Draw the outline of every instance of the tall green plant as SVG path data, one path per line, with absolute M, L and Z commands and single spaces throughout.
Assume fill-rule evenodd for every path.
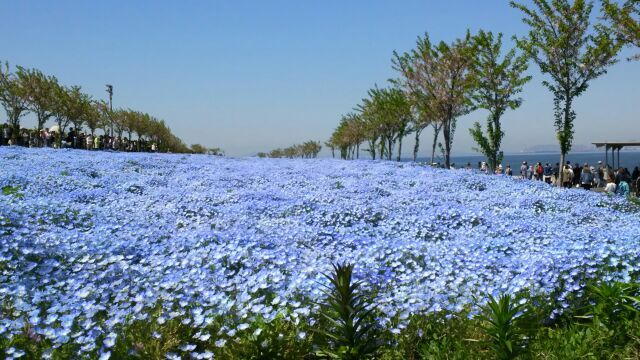
M 516 49 L 511 49 L 502 55 L 502 32 L 495 37 L 492 32 L 485 32 L 481 30 L 473 39 L 475 51 L 472 67 L 476 82 L 475 91 L 472 95 L 477 108 L 486 109 L 489 113 L 485 132 L 477 121 L 469 131 L 478 146 L 475 150 L 486 156 L 490 169 L 494 169 L 502 161 L 503 155 L 501 144 L 504 134 L 501 124 L 502 115 L 509 109 L 516 109 L 521 105 L 522 99 L 516 95 L 521 92 L 523 87 L 532 77 L 522 75 L 527 69 L 527 58 L 521 55 L 517 56 Z
M 615 283 L 608 283 L 604 282 L 596 285 L 591 285 L 587 288 L 587 292 L 593 305 L 589 314 L 593 319 L 594 324 L 600 326 L 604 325 L 608 327 L 616 325 L 623 321 L 630 320 L 639 315 L 640 311 L 637 307 L 640 303 L 640 298 L 638 295 L 639 286 L 637 284 Z
M 523 22 L 530 28 L 527 36 L 516 40 L 518 45 L 539 67 L 542 73 L 547 75 L 552 79 L 541 82 L 554 94 L 554 113 L 556 134 L 561 152 L 560 163 L 563 164 L 567 153 L 571 150 L 576 116 L 574 109 L 574 100 L 586 91 L 591 81 L 606 73 L 607 68 L 615 62 L 620 46 L 607 32 L 598 27 L 591 26 L 590 19 L 593 3 L 586 0 L 532 0 L 535 7 L 531 8 L 511 0 L 510 5 L 524 13 Z M 562 184 L 562 172 L 560 172 L 560 180 L 558 184 Z
M 352 277 L 354 265 L 350 264 L 333 264 L 333 274 L 323 274 L 330 281 L 324 292 L 326 296 L 326 303 L 322 304 L 321 317 L 328 324 L 326 328 L 314 330 L 328 342 L 320 344 L 316 355 L 327 358 L 351 360 L 373 358 L 380 347 L 380 343 L 376 338 L 373 315 L 375 309 L 362 290 L 362 281 L 353 281 Z
M 503 360 L 513 359 L 523 351 L 522 340 L 522 330 L 519 323 L 519 317 L 520 313 L 523 309 L 523 305 L 517 304 L 511 296 L 512 295 L 504 294 L 497 299 L 490 295 L 487 303 L 482 308 L 482 313 L 476 318 L 482 322 L 479 326 L 489 338 L 492 349 L 496 358 Z

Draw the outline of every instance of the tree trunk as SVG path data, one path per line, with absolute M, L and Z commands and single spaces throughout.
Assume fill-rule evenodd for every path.
M 332 157 L 333 158 L 335 159 L 335 148 L 332 147 L 331 149 Z
M 434 125 L 434 136 L 432 145 L 431 160 L 431 164 L 433 164 L 435 159 L 435 154 L 437 143 L 438 138 L 441 127 L 441 125 Z
M 359 159 L 359 151 L 360 153 L 359 149 L 360 143 L 357 143 L 356 146 L 356 159 Z
M 371 153 L 372 159 L 372 160 L 376 160 L 376 139 L 370 139 L 369 141 L 368 139 L 369 147 L 369 152 Z
M 392 156 L 393 140 L 391 136 L 390 135 L 387 139 L 388 147 L 388 151 L 387 158 L 388 160 L 392 160 Z
M 61 147 L 62 137 L 62 121 L 60 120 L 57 121 L 58 129 L 57 135 L 58 139 L 56 139 L 58 144 L 58 149 L 62 148 Z
M 416 162 L 419 149 L 420 134 L 421 134 L 422 129 L 417 129 L 415 133 L 415 142 L 413 152 L 413 161 Z
M 399 136 L 398 143 L 399 147 L 398 148 L 397 161 L 399 162 L 401 161 L 401 157 L 402 147 L 403 136 Z
M 569 140 L 566 138 L 565 129 L 567 128 L 567 124 L 571 121 L 571 106 L 572 100 L 571 95 L 568 89 L 565 92 L 564 115 L 564 118 L 562 130 L 563 133 L 561 137 L 564 141 L 560 141 L 561 158 L 560 167 L 560 175 L 559 173 L 560 182 L 559 186 L 563 186 L 563 178 L 562 169 L 564 165 L 566 154 L 569 151 L 567 141 Z
M 379 158 L 382 160 L 384 160 L 385 152 L 385 141 L 384 137 L 381 137 L 380 142 L 380 154 Z
M 444 125 L 443 133 L 444 141 L 444 155 L 445 159 L 444 160 L 445 164 L 444 165 L 446 169 L 450 169 L 450 152 L 451 140 L 450 138 L 451 134 L 451 130 L 450 121 Z
M 558 186 L 562 187 L 563 185 L 563 171 L 566 154 L 561 151 L 560 160 L 559 174 Z

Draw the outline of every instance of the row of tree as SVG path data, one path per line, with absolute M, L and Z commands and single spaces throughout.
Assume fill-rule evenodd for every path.
M 77 133 L 86 127 L 93 136 L 99 128 L 107 135 L 122 137 L 126 133 L 130 141 L 135 133 L 139 145 L 142 140 L 155 143 L 158 151 L 185 152 L 190 151 L 178 137 L 174 135 L 164 121 L 145 113 L 128 109 L 118 109 L 112 110 L 109 104 L 101 100 L 95 100 L 81 90 L 81 86 L 62 86 L 55 76 L 47 75 L 36 69 L 29 69 L 18 66 L 13 73 L 10 69 L 9 64 L 5 63 L 0 69 L 0 102 L 6 111 L 8 124 L 12 129 L 12 138 L 16 139 L 20 131 L 20 120 L 29 112 L 35 115 L 37 122 L 37 131 L 42 130 L 48 121 L 53 120 L 57 126 L 56 139 L 60 147 L 64 132 L 72 125 Z
M 310 140 L 305 142 L 302 144 L 298 144 L 282 149 L 275 149 L 267 153 L 261 152 L 257 154 L 258 157 L 263 158 L 316 158 L 322 148 L 320 142 Z
M 224 156 L 225 154 L 223 150 L 221 148 L 217 147 L 212 148 L 208 148 L 200 144 L 192 144 L 190 147 L 190 152 L 196 154 L 204 154 L 218 156 Z
M 468 30 L 464 37 L 451 42 L 432 42 L 428 35 L 418 38 L 415 48 L 408 52 L 393 53 L 392 64 L 398 76 L 390 81 L 390 87 L 371 89 L 354 111 L 343 116 L 326 145 L 331 149 L 334 157 L 337 149 L 343 159 L 358 158 L 361 144 L 366 144 L 365 150 L 374 159 L 392 159 L 395 149 L 397 161 L 402 155 L 402 139 L 413 132 L 415 139 L 413 159 L 417 158 L 420 136 L 424 129 L 431 128 L 433 132 L 431 155 L 432 163 L 438 146 L 444 157 L 445 167 L 450 167 L 450 155 L 458 118 L 479 109 L 484 109 L 489 113 L 485 126 L 476 121 L 469 131 L 478 146 L 475 150 L 485 155 L 491 168 L 495 168 L 502 160 L 501 142 L 504 136 L 500 120 L 506 111 L 518 108 L 523 100 L 519 95 L 531 77 L 525 75 L 530 61 L 536 64 L 547 78 L 541 83 L 553 93 L 555 129 L 560 146 L 562 163 L 572 144 L 575 115 L 573 104 L 575 99 L 586 91 L 590 81 L 606 73 L 608 67 L 616 62 L 616 57 L 623 46 L 638 47 L 640 43 L 639 0 L 628 0 L 623 4 L 602 0 L 602 22 L 592 23 L 593 2 L 585 0 L 534 0 L 531 7 L 511 1 L 510 5 L 523 13 L 523 22 L 531 29 L 525 37 L 515 38 L 516 48 L 504 50 L 502 41 L 503 35 L 482 31 L 472 36 Z M 437 142 L 441 134 L 443 142 Z

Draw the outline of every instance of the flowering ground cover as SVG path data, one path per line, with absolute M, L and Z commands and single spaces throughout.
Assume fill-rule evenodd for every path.
M 411 316 L 442 312 L 475 311 L 476 298 L 507 293 L 547 299 L 554 309 L 550 317 L 559 316 L 592 278 L 630 282 L 640 271 L 640 209 L 625 199 L 585 191 L 558 189 L 539 182 L 476 174 L 465 170 L 444 171 L 407 163 L 325 160 L 242 159 L 160 154 L 114 153 L 2 147 L 0 151 L 0 338 L 5 339 L 5 356 L 19 358 L 25 351 L 10 340 L 27 332 L 30 340 L 49 343 L 51 349 L 66 347 L 76 353 L 108 359 L 123 336 L 120 330 L 136 322 L 175 323 L 190 329 L 190 342 L 182 339 L 170 348 L 169 357 L 213 358 L 215 352 L 228 346 L 242 333 L 259 338 L 262 325 L 275 321 L 292 325 L 296 341 L 306 342 L 326 281 L 322 273 L 331 271 L 332 263 L 347 262 L 355 264 L 355 275 L 374 296 L 378 323 L 392 334 L 402 332 Z M 152 333 L 159 340 L 165 334 Z

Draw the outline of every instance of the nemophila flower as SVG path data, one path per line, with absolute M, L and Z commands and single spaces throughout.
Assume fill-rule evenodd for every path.
M 218 347 L 222 347 L 226 344 L 226 340 L 224 339 L 220 339 L 215 341 L 215 346 Z
M 186 344 L 179 347 L 180 350 L 186 352 L 190 352 L 196 349 L 197 346 L 193 344 Z
M 414 165 L 367 161 L 230 159 L 162 154 L 55 151 L 0 147 L 0 185 L 20 186 L 21 198 L 0 195 L 0 262 L 4 265 L 0 287 L 0 303 L 12 305 L 8 318 L 0 319 L 0 335 L 6 338 L 20 334 L 27 319 L 37 334 L 57 345 L 75 343 L 84 355 L 113 347 L 111 334 L 134 320 L 154 321 L 161 326 L 173 318 L 200 333 L 195 339 L 203 342 L 218 315 L 235 319 L 238 328 L 224 328 L 218 335 L 233 337 L 260 316 L 267 323 L 280 316 L 295 323 L 313 323 L 314 304 L 322 298 L 323 273 L 330 272 L 332 262 L 347 261 L 356 263 L 355 278 L 377 295 L 373 305 L 381 312 L 379 324 L 401 330 L 412 314 L 459 310 L 488 294 L 527 292 L 538 295 L 557 294 L 555 316 L 562 314 L 563 302 L 582 291 L 590 278 L 627 281 L 639 274 L 640 213 L 623 199 L 588 192 L 557 189 L 540 183 L 454 171 L 443 171 Z M 99 179 L 87 175 L 89 170 L 101 174 Z M 227 343 L 221 338 L 214 343 L 221 347 Z M 61 169 L 66 169 L 71 176 L 60 176 Z M 159 313 L 150 314 L 160 304 Z

